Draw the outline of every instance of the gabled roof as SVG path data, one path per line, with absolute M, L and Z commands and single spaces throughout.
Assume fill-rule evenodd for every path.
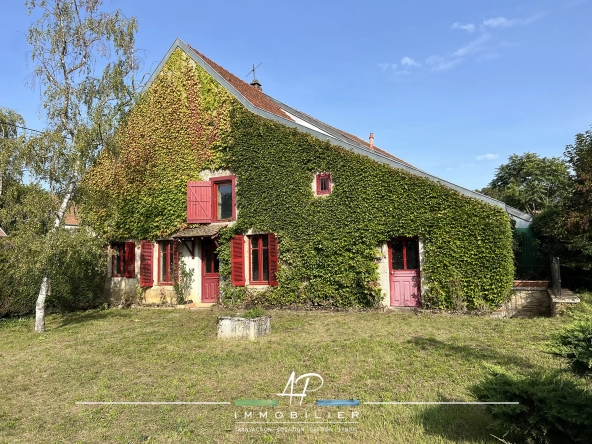
M 7 234 L 5 233 L 1 227 L 0 228 L 0 238 L 3 237 L 7 237 Z
M 177 38 L 146 84 L 144 90 L 148 89 L 162 69 L 173 52 L 178 48 L 182 50 L 196 63 L 213 77 L 250 111 L 265 118 L 290 126 L 324 140 L 329 140 L 332 144 L 340 146 L 356 153 L 364 155 L 374 160 L 428 179 L 455 190 L 465 195 L 504 209 L 507 213 L 517 221 L 517 227 L 527 227 L 532 220 L 531 216 L 505 204 L 505 203 L 482 194 L 462 187 L 427 173 L 415 167 L 390 153 L 375 146 L 371 148 L 368 142 L 353 135 L 326 124 L 306 114 L 294 109 L 267 95 L 257 88 L 248 84 Z

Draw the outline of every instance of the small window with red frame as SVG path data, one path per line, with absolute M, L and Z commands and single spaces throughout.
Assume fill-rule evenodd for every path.
M 231 181 L 225 181 L 223 182 L 214 182 L 214 195 L 216 204 L 215 219 L 217 221 L 223 221 L 232 220 L 233 216 L 233 189 Z
M 316 175 L 317 186 L 316 187 L 317 195 L 327 195 L 331 193 L 331 177 L 330 173 L 322 173 Z

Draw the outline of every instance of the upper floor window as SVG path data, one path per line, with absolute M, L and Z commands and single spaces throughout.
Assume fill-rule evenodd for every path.
M 331 177 L 330 173 L 322 173 L 316 175 L 316 195 L 327 195 L 331 193 Z
M 232 220 L 233 216 L 233 187 L 231 181 L 227 181 L 219 182 L 214 182 L 214 187 L 216 198 L 216 221 Z
M 187 223 L 209 223 L 216 222 L 231 221 L 236 219 L 236 195 L 235 190 L 236 176 L 225 176 L 212 178 L 208 181 L 202 181 L 188 182 L 187 187 Z

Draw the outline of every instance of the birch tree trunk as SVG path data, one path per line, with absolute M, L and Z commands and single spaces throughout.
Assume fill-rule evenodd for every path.
M 46 271 L 43 276 L 36 304 L 35 333 L 43 333 L 45 330 L 45 304 L 49 291 L 51 283 L 51 279 L 49 274 Z M 55 219 L 54 226 L 51 233 L 55 233 L 59 228 L 64 216 L 77 182 L 76 179 L 72 178 L 68 186 L 68 190 L 63 199 L 60 207 Z

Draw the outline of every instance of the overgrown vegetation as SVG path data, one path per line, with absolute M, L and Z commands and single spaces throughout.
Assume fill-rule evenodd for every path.
M 500 367 L 492 367 L 487 378 L 471 389 L 481 402 L 496 402 L 502 401 L 518 402 L 518 405 L 494 405 L 487 407 L 499 428 L 505 430 L 504 438 L 509 438 L 513 442 L 542 443 L 588 443 L 592 432 L 592 393 L 589 385 L 576 379 L 568 372 L 547 369 L 516 373 Z M 551 335 L 551 340 L 542 348 L 566 361 L 572 372 L 579 376 L 590 376 L 592 368 L 592 306 L 583 303 L 574 313 L 570 323 Z M 583 294 L 583 300 L 589 299 L 591 294 Z
M 181 50 L 177 50 L 132 112 L 118 136 L 119 153 L 116 157 L 106 153 L 85 179 L 89 200 L 84 209 L 84 217 L 96 230 L 109 239 L 152 239 L 168 235 L 186 226 L 186 181 L 199 179 L 199 171 L 208 168 L 228 168 L 237 175 L 238 222 L 221 234 L 219 253 L 221 275 L 228 280 L 230 272 L 229 240 L 233 235 L 254 229 L 278 234 L 281 266 L 278 275 L 279 287 L 265 294 L 265 303 L 278 305 L 373 306 L 382 299 L 377 270 L 378 246 L 397 236 L 418 236 L 425 240 L 425 262 L 423 273 L 429 284 L 422 290 L 436 308 L 452 308 L 451 287 L 469 309 L 485 305 L 495 306 L 504 301 L 512 285 L 513 271 L 511 230 L 508 216 L 502 210 L 465 196 L 428 180 L 376 162 L 249 112 L 201 68 L 195 65 Z M 315 173 L 330 171 L 335 187 L 327 198 L 314 198 L 311 186 Z
M 560 331 L 554 334 L 551 339 L 550 352 L 566 360 L 573 372 L 581 376 L 592 376 L 592 309 L 589 309 L 589 313 L 576 315 L 574 321 L 566 326 Z
M 494 402 L 505 401 L 518 402 L 518 405 L 491 405 L 489 409 L 499 428 L 505 430 L 504 438 L 514 442 L 534 444 L 576 443 L 589 443 L 592 427 L 592 394 L 573 381 L 566 379 L 556 372 L 533 372 L 525 376 L 519 376 L 498 367 L 492 370 L 488 378 L 472 388 L 472 391 L 481 402 Z
M 106 268 L 106 258 L 103 241 L 84 228 L 72 230 L 66 229 L 62 226 L 55 231 L 51 231 L 58 203 L 51 193 L 35 184 L 24 185 L 13 179 L 5 179 L 3 193 L 0 197 L 0 225 L 8 232 L 8 237 L 0 239 L 0 317 L 21 315 L 33 312 L 39 291 L 39 284 L 44 274 L 50 274 L 53 279 L 47 301 L 47 308 L 52 311 L 77 310 L 97 307 L 103 303 L 103 291 Z

